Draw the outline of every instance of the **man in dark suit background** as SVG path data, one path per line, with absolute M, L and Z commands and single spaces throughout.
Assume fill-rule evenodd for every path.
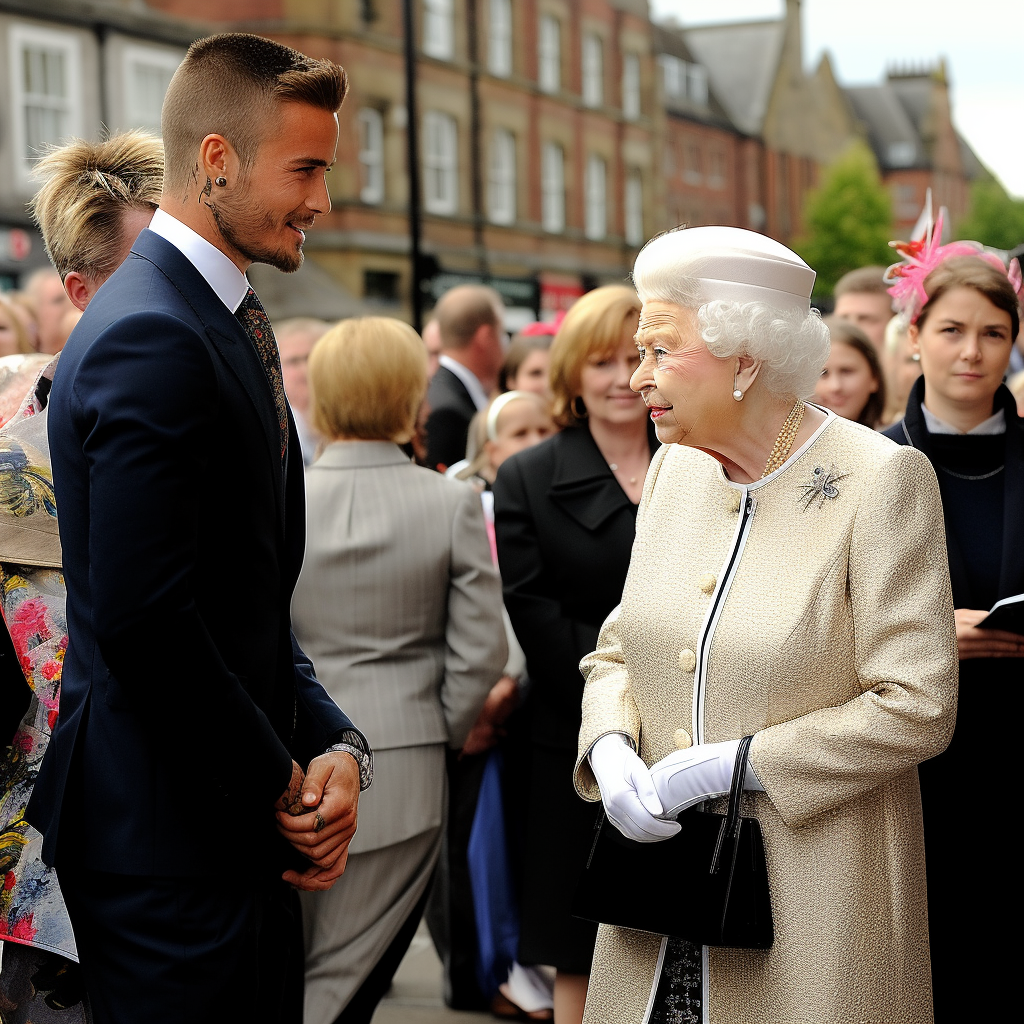
M 503 304 L 498 293 L 489 287 L 478 285 L 460 285 L 445 293 L 435 308 L 434 314 L 441 336 L 440 364 L 429 385 L 427 400 L 430 410 L 427 422 L 427 466 L 442 471 L 465 458 L 469 424 L 475 413 L 486 406 L 491 392 L 495 388 L 504 356 Z
M 346 77 L 341 68 L 255 36 L 228 34 L 195 42 L 168 88 L 162 118 L 166 163 L 162 205 L 122 266 L 96 294 L 62 356 L 49 402 L 49 434 L 63 545 L 69 641 L 63 667 L 60 713 L 27 816 L 44 835 L 44 858 L 55 865 L 75 932 L 97 1024 L 117 1022 L 300 1021 L 303 952 L 294 889 L 328 889 L 343 872 L 360 794 L 373 773 L 366 740 L 324 692 L 289 629 L 289 602 L 305 547 L 302 466 L 272 330 L 243 273 L 255 260 L 293 271 L 302 263 L 303 230 L 330 207 L 324 175 L 334 160 Z

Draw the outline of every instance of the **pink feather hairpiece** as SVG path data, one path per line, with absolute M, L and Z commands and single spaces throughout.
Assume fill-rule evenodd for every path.
M 891 265 L 886 271 L 885 280 L 898 312 L 904 315 L 911 323 L 916 321 L 928 298 L 923 284 L 931 272 L 947 259 L 957 256 L 976 256 L 1006 274 L 1018 295 L 1021 291 L 1021 271 L 1018 261 L 1012 261 L 1009 273 L 999 256 L 985 252 L 977 242 L 958 241 L 940 245 L 945 211 L 941 210 L 933 228 L 927 224 L 922 238 L 908 242 L 894 241 L 888 243 L 902 256 L 902 261 Z

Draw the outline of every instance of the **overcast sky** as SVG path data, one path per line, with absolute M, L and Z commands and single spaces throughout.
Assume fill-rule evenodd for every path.
M 975 151 L 1014 196 L 1024 196 L 1024 0 L 803 0 L 804 57 L 808 67 L 815 67 L 824 49 L 829 51 L 838 80 L 843 85 L 880 83 L 888 66 L 910 62 L 933 62 L 944 55 L 950 76 L 954 123 Z M 684 25 L 782 16 L 786 0 L 649 0 L 653 16 L 675 15 Z

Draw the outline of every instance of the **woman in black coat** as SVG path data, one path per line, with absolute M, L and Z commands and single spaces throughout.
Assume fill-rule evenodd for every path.
M 569 312 L 551 348 L 551 380 L 556 421 L 566 428 L 560 434 L 505 461 L 494 484 L 496 539 L 506 607 L 526 656 L 530 688 L 524 715 L 529 742 L 521 910 L 520 963 L 556 966 L 555 1023 L 581 1022 L 597 926 L 572 917 L 568 908 L 593 835 L 594 811 L 576 796 L 572 782 L 581 717 L 583 683 L 579 661 L 594 650 L 602 622 L 620 600 L 634 537 L 636 510 L 656 440 L 642 400 L 629 387 L 629 378 L 640 362 L 634 340 L 641 305 L 631 287 L 610 286 L 587 293 Z
M 946 752 L 920 765 L 935 1016 L 937 1024 L 960 1019 L 964 1012 L 978 1020 L 1000 1018 L 1015 972 L 1013 944 L 1001 940 L 1005 900 L 1017 884 L 1016 852 L 1007 841 L 995 838 L 983 821 L 989 806 L 998 806 L 1003 786 L 1017 775 L 1017 757 L 995 722 L 1015 723 L 1024 661 L 1024 638 L 1015 633 L 977 628 L 995 602 L 1024 592 L 1024 430 L 1012 395 L 1002 382 L 1019 326 L 1017 298 L 1005 272 L 976 255 L 956 255 L 939 259 L 906 304 L 911 350 L 919 354 L 923 372 L 910 393 L 905 418 L 884 432 L 893 440 L 919 448 L 934 464 L 942 496 L 960 661 L 959 702 L 955 732 Z

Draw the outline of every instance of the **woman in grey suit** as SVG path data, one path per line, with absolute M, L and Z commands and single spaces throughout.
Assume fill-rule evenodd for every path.
M 427 382 L 426 355 L 421 339 L 406 324 L 383 317 L 340 322 L 319 341 L 309 360 L 312 422 L 330 442 L 307 475 L 307 544 L 304 566 L 292 599 L 293 628 L 331 696 L 348 708 L 374 749 L 374 783 L 361 799 L 358 834 L 352 841 L 345 875 L 331 891 L 309 894 L 303 905 L 306 952 L 305 1024 L 369 1022 L 415 930 L 441 843 L 445 806 L 445 745 L 459 750 L 506 661 L 501 588 L 491 559 L 479 497 L 471 486 L 413 465 L 397 446 L 411 438 Z

